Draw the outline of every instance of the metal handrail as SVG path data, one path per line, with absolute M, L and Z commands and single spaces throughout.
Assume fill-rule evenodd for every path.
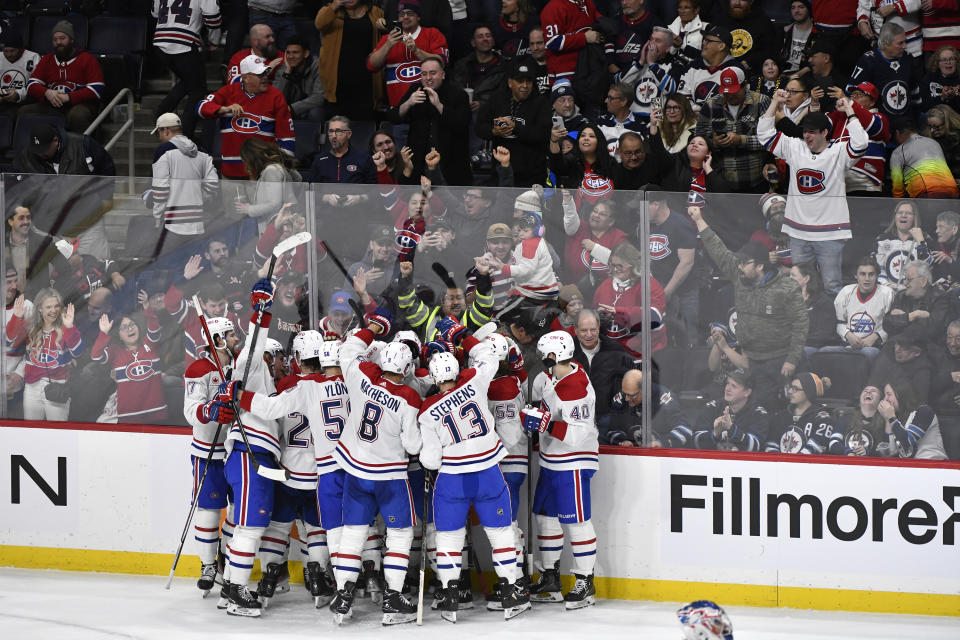
M 123 88 L 102 110 L 90 126 L 84 131 L 84 135 L 91 135 L 123 97 L 127 97 L 127 119 L 116 133 L 104 146 L 105 150 L 109 152 L 124 133 L 129 132 L 128 145 L 128 194 L 135 195 L 134 181 L 135 173 L 135 164 L 134 160 L 135 152 L 134 108 L 134 97 L 130 88 Z

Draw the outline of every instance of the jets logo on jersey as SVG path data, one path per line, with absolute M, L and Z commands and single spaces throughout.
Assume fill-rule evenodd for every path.
M 124 372 L 128 380 L 135 381 L 145 380 L 153 375 L 152 362 L 145 360 L 139 360 L 132 362 L 126 366 Z
M 872 450 L 874 442 L 873 436 L 869 431 L 863 430 L 857 430 L 849 433 L 846 438 L 846 445 L 848 449 L 852 451 L 857 449 L 862 448 L 869 452 Z
M 738 319 L 736 309 L 734 308 L 730 310 L 728 317 L 728 326 L 731 334 L 736 335 L 736 331 Z
M 408 62 L 398 65 L 395 72 L 398 81 L 406 83 L 411 83 L 419 80 L 421 71 L 419 61 L 414 62 Z
M 932 82 L 928 84 L 931 97 L 935 98 L 939 98 L 942 94 L 943 87 L 940 83 Z
M 649 106 L 658 93 L 658 86 L 648 77 L 642 79 L 635 89 L 635 100 L 638 105 L 645 106 Z
M 753 46 L 753 39 L 751 34 L 747 31 L 743 29 L 734 29 L 731 33 L 733 44 L 730 53 L 735 57 L 739 57 L 745 54 L 751 50 Z
M 893 113 L 901 113 L 906 109 L 908 102 L 908 97 L 909 93 L 906 84 L 901 81 L 897 80 L 889 83 L 883 88 L 883 99 L 889 110 Z
M 650 234 L 650 257 L 654 260 L 659 260 L 668 257 L 672 252 L 669 246 L 669 237 L 663 234 Z
M 252 134 L 257 133 L 260 129 L 261 117 L 253 114 L 243 113 L 234 117 L 231 121 L 231 127 L 234 131 L 245 134 Z
M 890 280 L 899 282 L 903 276 L 903 270 L 905 266 L 911 259 L 909 254 L 904 254 L 901 252 L 896 252 L 889 257 L 886 264 L 886 271 Z
M 607 270 L 607 265 L 593 258 L 588 250 L 583 250 L 581 254 L 581 261 L 583 265 L 594 271 Z
M 870 314 L 865 311 L 861 311 L 852 315 L 849 321 L 849 329 L 854 333 L 861 336 L 867 336 L 874 332 L 876 325 L 876 321 Z
M 718 84 L 713 80 L 707 80 L 697 85 L 694 92 L 694 97 L 696 102 L 701 103 L 709 99 L 716 91 Z
M 819 193 L 825 190 L 824 180 L 826 175 L 821 171 L 813 169 L 800 169 L 796 171 L 796 179 L 798 190 L 802 194 L 807 195 Z
M 804 444 L 804 437 L 800 433 L 793 429 L 790 429 L 783 434 L 780 439 L 780 449 L 782 453 L 798 453 L 802 448 Z
M 18 70 L 12 69 L 5 72 L 0 80 L 0 86 L 4 89 L 12 89 L 17 90 L 22 89 L 26 86 L 27 78 Z

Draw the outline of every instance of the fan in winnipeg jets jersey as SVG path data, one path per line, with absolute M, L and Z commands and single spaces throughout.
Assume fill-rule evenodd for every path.
M 335 565 L 338 592 L 330 607 L 338 624 L 352 615 L 354 592 L 361 567 L 361 551 L 367 538 L 368 525 L 380 512 L 387 528 L 385 557 L 383 569 L 387 587 L 383 595 L 383 625 L 411 622 L 416 618 L 416 609 L 401 593 L 406 575 L 416 519 L 410 483 L 407 476 L 408 456 L 418 454 L 422 445 L 416 418 L 422 401 L 415 391 L 402 383 L 412 364 L 412 355 L 407 345 L 395 341 L 386 345 L 380 354 L 380 365 L 365 359 L 364 355 L 377 335 L 387 335 L 390 330 L 390 312 L 378 308 L 368 321 L 368 326 L 346 339 L 340 350 L 340 362 L 351 402 L 351 411 L 334 453 L 335 458 L 345 472 L 343 492 L 343 528 Z
M 418 418 L 423 439 L 420 461 L 426 468 L 438 470 L 433 499 L 438 577 L 445 587 L 438 606 L 444 619 L 455 622 L 459 603 L 459 579 L 468 512 L 472 504 L 491 544 L 494 569 L 499 577 L 498 590 L 505 619 L 510 619 L 530 608 L 529 595 L 522 586 L 516 584 L 518 575 L 511 518 L 510 491 L 498 464 L 507 453 L 494 427 L 494 418 L 488 406 L 488 389 L 499 368 L 499 354 L 494 352 L 494 342 L 482 342 L 467 334 L 467 329 L 451 316 L 441 320 L 438 326 L 446 339 L 456 344 L 462 341 L 465 353 L 474 357 L 474 366 L 461 372 L 457 359 L 452 353 L 438 353 L 429 361 L 430 374 L 441 391 L 424 401 Z M 513 435 L 514 442 L 523 438 L 519 428 Z M 499 341 L 506 356 L 506 343 L 501 335 Z
M 246 391 L 239 395 L 239 407 L 261 417 L 283 419 L 282 440 L 285 446 L 279 463 L 290 473 L 290 481 L 276 487 L 273 518 L 261 544 L 261 558 L 265 551 L 282 555 L 284 549 L 276 547 L 274 540 L 286 541 L 298 509 L 307 525 L 306 535 L 308 559 L 306 575 L 307 586 L 319 608 L 333 597 L 333 584 L 326 579 L 325 568 L 331 554 L 336 553 L 341 532 L 343 471 L 333 458 L 333 452 L 345 424 L 349 409 L 347 390 L 339 366 L 340 339 L 325 341 L 318 331 L 301 331 L 293 340 L 293 349 L 301 374 L 284 378 L 278 386 L 278 393 L 272 396 Z M 281 567 L 260 560 L 266 568 L 265 577 Z M 264 595 L 261 582 L 260 595 Z
M 540 470 L 533 506 L 537 521 L 541 573 L 540 580 L 530 586 L 531 600 L 541 602 L 565 602 L 566 609 L 576 609 L 592 605 L 595 599 L 593 572 L 596 559 L 596 535 L 591 520 L 590 479 L 598 468 L 598 431 L 594 422 L 595 392 L 585 371 L 572 360 L 575 348 L 572 335 L 564 331 L 553 331 L 542 336 L 537 344 L 537 353 L 546 368 L 533 382 L 532 399 L 541 402 L 541 410 L 528 409 L 523 412 L 524 429 L 540 432 Z M 565 533 L 569 536 L 573 551 L 574 587 L 563 597 L 560 592 L 559 563 Z

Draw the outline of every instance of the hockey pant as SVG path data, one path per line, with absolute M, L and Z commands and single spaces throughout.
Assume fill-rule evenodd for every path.
M 590 480 L 595 472 L 582 469 L 563 471 L 542 468 L 535 492 L 533 509 L 536 515 L 540 569 L 552 569 L 559 560 L 564 542 L 564 532 L 570 538 L 574 572 L 583 575 L 592 575 L 596 559 L 596 535 L 591 521 Z

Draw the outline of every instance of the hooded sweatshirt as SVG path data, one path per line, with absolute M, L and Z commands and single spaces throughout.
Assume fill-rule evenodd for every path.
M 153 180 L 151 189 L 145 199 L 156 219 L 163 219 L 166 230 L 182 235 L 195 235 L 204 233 L 203 216 L 204 197 L 211 197 L 218 192 L 218 177 L 210 156 L 199 150 L 193 141 L 183 135 L 177 135 L 157 147 L 152 167 Z

